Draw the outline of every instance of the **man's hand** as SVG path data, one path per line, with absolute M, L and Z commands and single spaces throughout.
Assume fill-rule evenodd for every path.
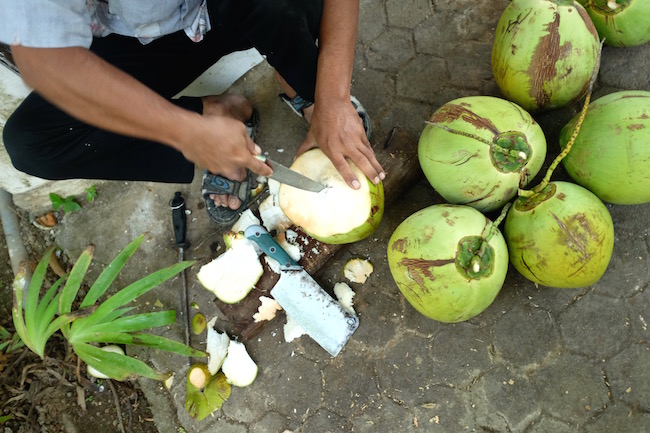
M 256 159 L 254 155 L 260 152 L 247 134 L 242 113 L 234 113 L 229 104 L 204 104 L 204 115 L 178 107 L 160 96 L 129 75 L 111 65 L 88 50 L 80 47 L 58 48 L 31 48 L 15 45 L 12 50 L 23 79 L 44 97 L 73 116 L 91 125 L 121 134 L 156 141 L 175 148 L 183 153 L 185 157 L 199 166 L 232 179 L 243 180 L 246 168 L 261 175 L 268 176 L 272 171 L 267 165 Z
M 311 117 L 310 128 L 305 140 L 298 149 L 297 153 L 300 154 L 314 147 L 319 147 L 332 162 L 349 186 L 355 189 L 360 187 L 360 182 L 353 173 L 346 158 L 353 162 L 373 183 L 379 183 L 385 176 L 382 168 L 377 160 L 368 140 L 361 120 L 348 98 L 347 100 L 334 102 L 330 101 L 314 104 L 314 109 Z
M 350 88 L 353 66 L 359 11 L 359 0 L 323 0 L 323 11 L 321 19 L 316 87 L 311 124 L 307 139 L 299 148 L 299 153 L 317 145 L 321 148 L 333 163 L 350 187 L 358 189 L 361 183 L 353 174 L 345 158 L 355 163 L 369 179 L 377 184 L 384 176 L 383 170 L 377 161 L 368 141 L 360 119 L 350 101 Z
M 251 117 L 253 108 L 250 102 L 243 96 L 234 94 L 226 94 L 218 96 L 203 97 L 203 115 L 200 119 L 202 123 L 191 130 L 190 135 L 183 140 L 182 151 L 185 157 L 200 167 L 230 179 L 240 181 L 245 178 L 247 168 L 254 172 L 263 176 L 269 176 L 272 172 L 270 167 L 254 157 L 261 154 L 261 149 L 251 139 L 244 124 L 245 120 Z

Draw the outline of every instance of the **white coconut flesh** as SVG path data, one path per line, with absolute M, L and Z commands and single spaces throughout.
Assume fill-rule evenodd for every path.
M 343 275 L 350 281 L 355 283 L 359 283 L 363 284 L 372 273 L 374 269 L 373 265 L 368 260 L 356 258 L 348 261 L 344 267 Z
M 220 333 L 211 326 L 209 326 L 207 334 L 206 351 L 208 354 L 208 369 L 211 375 L 215 375 L 221 367 L 227 355 L 230 342 L 229 336 L 225 333 Z
M 188 381 L 195 387 L 199 389 L 204 388 L 207 383 L 209 377 L 207 372 L 203 368 L 199 366 L 193 366 L 188 374 Z
M 205 288 L 215 294 L 222 302 L 232 304 L 240 301 L 245 298 L 259 280 L 264 271 L 255 248 L 252 244 L 242 242 L 233 244 L 233 246 L 209 263 L 201 267 L 197 274 L 197 278 Z
M 356 190 L 350 188 L 334 166 L 324 153 L 311 151 L 300 156 L 291 166 L 293 170 L 303 174 L 310 178 L 323 184 L 327 187 L 318 193 L 306 191 L 283 184 L 279 190 L 279 201 L 281 209 L 294 224 L 304 228 L 313 234 L 322 237 L 327 237 L 352 231 L 365 223 L 371 213 L 372 204 L 369 184 L 365 175 L 354 164 L 350 164 L 351 169 L 360 182 L 360 188 Z
M 355 295 L 354 291 L 350 287 L 349 285 L 343 282 L 340 282 L 335 284 L 333 289 L 334 293 L 343 309 L 355 315 L 355 312 L 353 306 L 353 299 Z
M 226 377 L 227 382 L 234 386 L 243 387 L 250 385 L 256 378 L 258 370 L 257 364 L 252 359 L 248 353 L 243 343 L 231 340 L 228 349 L 228 354 L 223 364 L 221 369 Z

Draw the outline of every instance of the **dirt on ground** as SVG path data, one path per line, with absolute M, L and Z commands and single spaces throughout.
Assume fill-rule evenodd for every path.
M 48 343 L 44 360 L 25 347 L 12 351 L 0 350 L 0 427 L 3 433 L 52 433 L 111 432 L 157 433 L 150 408 L 136 380 L 121 382 L 91 378 L 86 373 L 86 367 L 73 353 L 60 333 L 55 333 Z M 13 274 L 4 234 L 0 229 L 0 326 L 13 336 L 14 328 L 11 315 Z M 30 222 L 27 214 L 19 213 L 21 224 L 21 234 L 30 259 L 37 262 L 54 241 L 49 231 L 38 228 Z M 60 257 L 62 268 L 70 269 L 72 264 L 66 257 Z M 49 271 L 47 278 L 50 284 L 59 277 L 54 273 Z

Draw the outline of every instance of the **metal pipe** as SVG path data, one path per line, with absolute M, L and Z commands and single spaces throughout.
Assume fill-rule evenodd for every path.
M 19 220 L 15 212 L 13 204 L 12 195 L 3 189 L 0 189 L 0 218 L 4 232 L 13 272 L 16 275 L 21 262 L 28 260 L 28 256 L 21 237 Z

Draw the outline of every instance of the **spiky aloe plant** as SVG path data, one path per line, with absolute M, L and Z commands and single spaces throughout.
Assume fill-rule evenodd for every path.
M 142 361 L 125 355 L 100 350 L 99 343 L 125 344 L 146 346 L 192 357 L 204 357 L 205 353 L 178 342 L 162 337 L 141 332 L 148 329 L 168 325 L 175 322 L 177 313 L 173 310 L 125 315 L 134 308 L 127 305 L 150 290 L 192 265 L 194 261 L 184 261 L 152 273 L 125 287 L 99 304 L 97 302 L 105 293 L 144 238 L 142 234 L 129 244 L 105 269 L 89 289 L 78 310 L 72 311 L 72 306 L 93 256 L 94 246 L 90 246 L 82 253 L 69 274 L 58 279 L 39 300 L 49 260 L 54 248 L 47 251 L 30 277 L 26 269 L 20 269 L 14 281 L 13 321 L 18 335 L 30 349 L 43 358 L 46 342 L 56 332 L 60 330 L 75 352 L 85 363 L 113 379 L 122 380 L 134 376 L 142 376 L 160 380 L 164 379 L 169 375 L 155 370 Z

